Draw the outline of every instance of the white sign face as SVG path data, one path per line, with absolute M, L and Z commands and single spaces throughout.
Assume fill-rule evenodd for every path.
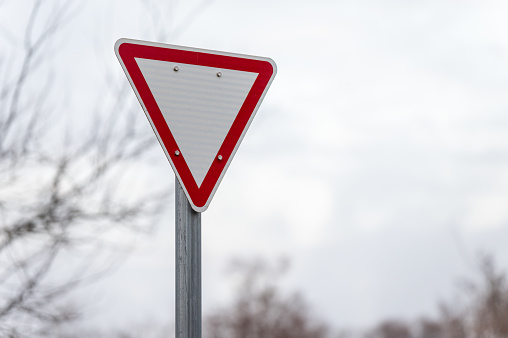
M 200 187 L 220 149 L 258 74 L 246 72 L 193 65 L 181 64 L 178 71 L 174 71 L 174 67 L 171 63 L 153 60 L 136 58 L 137 63 L 154 97 L 156 102 L 180 149 L 181 153 L 185 155 L 186 162 L 196 183 Z M 221 77 L 216 76 L 220 71 Z
M 122 39 L 115 44 L 116 54 L 183 188 L 194 210 L 201 212 L 206 210 L 218 186 L 276 73 L 275 63 L 270 59 L 184 47 Z

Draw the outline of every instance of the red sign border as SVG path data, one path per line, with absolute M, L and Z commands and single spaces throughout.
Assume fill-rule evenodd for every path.
M 185 47 L 125 39 L 121 39 L 116 42 L 115 48 L 118 58 L 121 63 L 158 138 L 194 210 L 201 212 L 206 210 L 215 192 L 258 108 L 276 72 L 275 63 L 270 59 Z M 139 67 L 134 58 L 138 58 L 170 62 L 177 66 L 181 64 L 186 64 L 257 73 L 258 75 L 213 162 L 200 187 L 196 183 L 185 160 L 185 154 L 182 154 L 171 132 Z M 218 154 L 222 156 L 222 160 L 217 159 Z M 181 153 L 176 156 L 177 149 Z

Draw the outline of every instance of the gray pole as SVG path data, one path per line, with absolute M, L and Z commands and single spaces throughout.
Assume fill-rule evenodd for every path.
M 201 214 L 192 209 L 182 188 L 177 178 L 175 178 L 175 196 L 176 254 L 176 338 L 201 338 Z

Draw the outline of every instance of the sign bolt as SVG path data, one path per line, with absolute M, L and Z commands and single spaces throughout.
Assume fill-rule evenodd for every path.
M 176 150 L 174 154 L 177 156 L 181 155 L 180 154 L 179 150 Z
M 223 158 L 222 155 L 218 155 L 218 159 L 220 162 Z
M 222 73 L 221 72 L 217 72 L 217 77 L 221 77 L 222 75 Z
M 175 65 L 174 70 L 176 73 L 179 69 L 179 67 L 177 66 L 176 67 Z

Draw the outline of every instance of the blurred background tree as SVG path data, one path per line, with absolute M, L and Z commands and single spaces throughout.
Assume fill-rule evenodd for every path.
M 1 27 L 2 47 L 0 51 L 0 291 L 0 336 L 7 337 L 50 335 L 55 326 L 79 317 L 79 309 L 68 305 L 66 295 L 81 285 L 102 277 L 118 260 L 118 251 L 128 249 L 127 242 L 120 240 L 126 232 L 148 232 L 152 227 L 163 203 L 167 203 L 168 187 L 160 187 L 156 190 L 126 194 L 125 186 L 136 187 L 136 166 L 157 143 L 148 128 L 139 128 L 146 125 L 137 103 L 126 98 L 127 80 L 120 86 L 110 85 L 111 92 L 102 92 L 97 99 L 96 111 L 89 114 L 89 120 L 72 124 L 61 123 L 72 120 L 72 112 L 65 108 L 63 96 L 68 93 L 52 86 L 54 73 L 49 65 L 60 33 L 65 31 L 65 23 L 72 19 L 77 9 L 74 1 L 39 1 L 30 2 L 30 13 L 24 25 L 23 35 Z
M 280 288 L 280 281 L 288 267 L 288 261 L 284 260 L 272 265 L 265 261 L 257 260 L 251 261 L 237 261 L 232 264 L 231 272 L 238 281 L 234 298 L 230 305 L 216 310 L 207 317 L 204 324 L 205 336 L 211 338 L 235 338 L 240 337 L 251 338 L 264 337 L 293 338 L 321 338 L 328 337 L 329 329 L 323 322 L 313 316 L 307 303 L 303 296 L 297 292 L 287 293 Z
M 464 279 L 459 287 L 460 292 L 458 300 L 439 303 L 439 313 L 434 319 L 424 318 L 410 322 L 399 320 L 387 320 L 382 322 L 365 334 L 365 338 L 481 338 L 485 337 L 498 338 L 508 337 L 508 292 L 507 273 L 497 267 L 493 255 L 481 254 L 474 266 L 474 275 Z

